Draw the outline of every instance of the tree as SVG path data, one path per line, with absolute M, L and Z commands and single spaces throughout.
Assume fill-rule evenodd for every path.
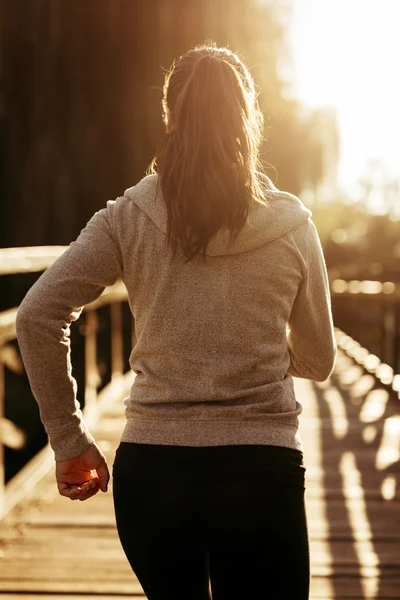
M 299 194 L 305 181 L 315 184 L 322 178 L 323 165 L 317 127 L 301 120 L 300 104 L 287 93 L 288 82 L 284 79 L 282 66 L 288 60 L 285 36 L 285 22 L 290 12 L 291 2 L 281 4 L 257 0 L 151 0 L 87 0 L 83 3 L 54 0 L 28 0 L 24 3 L 2 2 L 3 34 L 0 43 L 0 70 L 4 83 L 5 125 L 2 132 L 8 162 L 2 185 L 1 210 L 7 209 L 8 224 L 3 245 L 67 244 L 76 237 L 94 212 L 140 179 L 154 154 L 163 130 L 161 107 L 163 72 L 178 57 L 192 46 L 211 39 L 238 52 L 250 67 L 260 91 L 260 103 L 265 115 L 266 127 L 262 158 L 273 166 L 266 171 L 280 188 Z

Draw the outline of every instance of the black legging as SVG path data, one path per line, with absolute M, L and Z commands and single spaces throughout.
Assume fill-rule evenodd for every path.
M 237 446 L 191 447 L 138 444 L 120 442 L 113 466 L 113 499 L 118 535 L 127 558 L 149 600 L 304 600 L 308 600 L 310 574 L 307 520 L 304 498 L 304 468 L 302 452 L 277 446 Z

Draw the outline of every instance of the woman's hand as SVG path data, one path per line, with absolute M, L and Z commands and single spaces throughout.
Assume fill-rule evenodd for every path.
M 94 443 L 80 455 L 63 461 L 56 462 L 56 476 L 57 484 L 60 495 L 68 497 L 72 500 L 85 500 L 96 494 L 100 490 L 106 493 L 110 476 L 107 464 L 106 458 L 96 444 Z M 97 471 L 97 475 L 93 475 L 93 471 Z

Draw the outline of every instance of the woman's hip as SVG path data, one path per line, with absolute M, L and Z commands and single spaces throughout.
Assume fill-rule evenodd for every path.
M 304 491 L 306 470 L 303 460 L 303 453 L 298 450 L 277 446 L 248 445 L 193 447 L 119 442 L 113 465 L 113 476 L 127 480 L 169 482 L 213 482 L 246 479 L 296 488 Z

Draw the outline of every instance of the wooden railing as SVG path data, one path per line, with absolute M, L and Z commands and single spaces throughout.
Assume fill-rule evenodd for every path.
M 343 349 L 368 371 L 372 373 L 398 397 L 400 392 L 400 285 L 391 282 L 363 281 L 347 281 L 336 279 L 331 282 L 332 303 L 339 347 Z M 82 412 L 88 425 L 93 425 L 100 416 L 103 398 L 121 394 L 126 387 L 127 377 L 132 376 L 129 368 L 124 374 L 123 340 L 124 331 L 122 307 L 128 300 L 126 288 L 120 280 L 114 286 L 107 288 L 99 298 L 85 307 L 79 322 L 79 331 L 84 337 L 84 383 Z M 48 443 L 21 471 L 5 485 L 4 445 L 17 450 L 26 444 L 26 434 L 4 415 L 5 395 L 4 367 L 8 367 L 15 373 L 23 375 L 24 371 L 22 360 L 14 344 L 9 343 L 16 340 L 16 307 L 0 313 L 0 519 L 23 495 L 53 464 L 53 453 Z M 0 250 L 0 276 L 4 275 L 41 272 L 50 266 L 68 247 L 62 246 L 10 248 Z M 97 360 L 99 317 L 99 308 L 110 307 L 110 363 L 111 381 L 98 393 L 102 379 L 99 373 Z M 135 333 L 133 319 L 130 321 L 130 338 L 131 346 L 135 345 Z
M 393 282 L 365 281 L 336 279 L 331 281 L 332 307 L 337 333 L 338 345 L 350 356 L 368 372 L 372 374 L 398 399 L 400 398 L 400 285 Z
M 123 304 L 128 300 L 126 288 L 119 280 L 114 286 L 106 288 L 101 296 L 83 309 L 83 314 L 79 321 L 79 333 L 84 336 L 84 383 L 83 398 L 78 399 L 84 404 L 82 411 L 86 422 L 90 427 L 96 422 L 101 413 L 105 398 L 120 396 L 131 383 L 131 372 L 128 368 L 124 374 L 123 334 L 126 329 L 123 325 Z M 4 445 L 17 450 L 24 447 L 26 440 L 25 433 L 5 416 L 5 385 L 4 370 L 6 366 L 15 373 L 23 375 L 24 371 L 22 360 L 12 341 L 16 340 L 16 316 L 18 307 L 0 312 L 0 519 L 15 505 L 27 490 L 27 486 L 32 487 L 54 461 L 54 455 L 49 443 L 19 472 L 5 484 Z M 8 248 L 0 250 L 0 275 L 41 272 L 49 267 L 68 247 L 45 247 Z M 111 379 L 98 394 L 98 389 L 102 382 L 102 378 L 99 373 L 97 359 L 99 319 L 98 310 L 106 306 L 110 306 L 110 339 L 111 343 L 109 368 Z M 133 319 L 130 320 L 130 340 L 132 345 L 136 342 Z

